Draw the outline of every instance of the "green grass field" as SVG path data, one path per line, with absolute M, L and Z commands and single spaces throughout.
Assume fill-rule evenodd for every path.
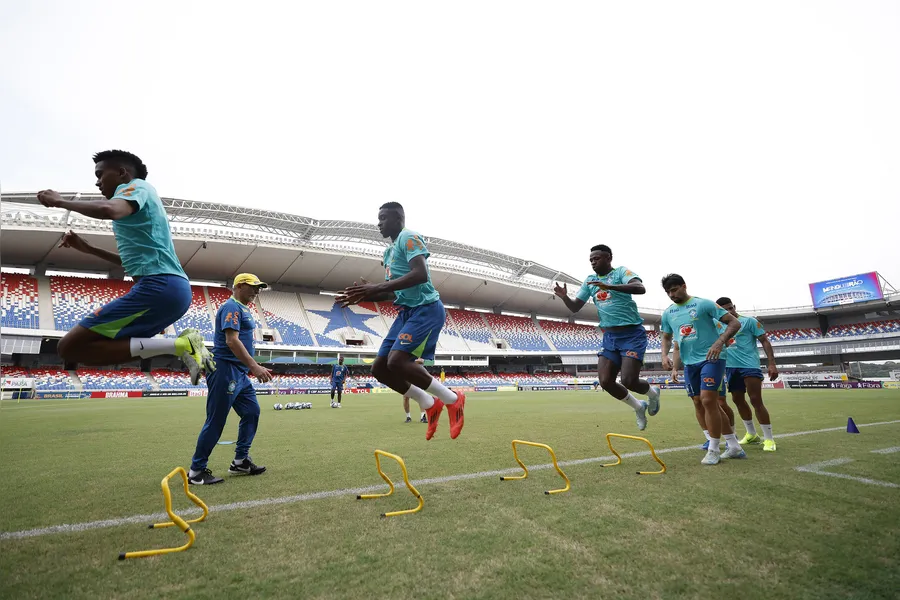
M 799 471 L 795 467 L 840 458 L 854 459 L 828 471 L 900 485 L 900 454 L 876 454 L 871 451 L 900 445 L 900 391 L 784 391 L 766 391 L 776 433 L 813 432 L 779 438 L 776 454 L 748 445 L 749 459 L 703 468 L 701 449 L 683 449 L 660 454 L 670 470 L 663 476 L 636 476 L 635 471 L 656 465 L 649 456 L 626 457 L 624 466 L 602 470 L 596 461 L 564 466 L 573 484 L 570 492 L 547 497 L 542 492 L 562 482 L 552 469 L 533 470 L 526 481 L 500 482 L 497 474 L 475 474 L 515 467 L 509 441 L 516 438 L 548 443 L 562 462 L 610 455 L 603 436 L 608 432 L 637 434 L 632 411 L 600 392 L 473 394 L 468 400 L 464 434 L 450 441 L 445 414 L 435 440 L 425 442 L 423 423 L 404 424 L 399 397 L 392 395 L 348 396 L 341 410 L 331 410 L 324 395 L 295 398 L 315 403 L 313 410 L 273 412 L 274 397 L 262 397 L 263 412 L 252 456 L 269 471 L 258 477 L 229 477 L 226 472 L 235 446 L 217 445 L 209 466 L 227 482 L 193 489 L 212 509 L 208 521 L 195 525 L 198 541 L 188 552 L 118 562 L 119 552 L 180 545 L 185 536 L 176 529 L 147 530 L 148 518 L 72 531 L 48 530 L 29 537 L 10 536 L 15 532 L 159 513 L 164 509 L 159 480 L 176 466 L 188 466 L 204 415 L 204 398 L 182 398 L 3 402 L 0 406 L 0 447 L 7 467 L 0 495 L 0 592 L 4 598 L 362 598 L 676 598 L 897 598 L 900 580 L 900 489 Z M 416 502 L 401 484 L 391 498 L 360 501 L 349 491 L 309 500 L 301 495 L 382 484 L 372 454 L 376 447 L 403 456 L 414 480 L 472 474 L 468 477 L 419 484 L 426 506 L 419 514 L 382 519 L 381 512 L 412 507 Z M 663 395 L 663 408 L 644 433 L 659 451 L 698 445 L 703 441 L 689 399 L 677 390 Z M 526 447 L 520 456 L 534 466 L 550 462 L 545 451 Z M 857 436 L 844 432 L 849 415 L 859 424 L 899 421 L 863 428 Z M 176 511 L 192 507 L 173 481 Z M 222 440 L 235 440 L 238 418 L 232 414 Z M 637 441 L 618 442 L 624 453 L 645 450 Z M 385 460 L 386 470 L 398 483 L 399 468 Z M 233 502 L 262 501 L 251 506 L 233 506 Z

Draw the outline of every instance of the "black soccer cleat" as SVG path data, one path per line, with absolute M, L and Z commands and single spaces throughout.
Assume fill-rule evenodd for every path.
M 188 480 L 191 485 L 210 485 L 220 483 L 224 481 L 224 478 L 215 477 L 210 469 L 206 468 L 194 476 L 193 477 L 189 476 Z
M 249 457 L 239 462 L 233 460 L 229 468 L 229 473 L 234 474 L 258 475 L 266 471 L 266 466 L 259 466 L 253 463 Z
M 423 423 L 428 423 L 427 417 L 424 413 L 420 418 L 420 422 Z
M 409 423 L 413 421 L 412 420 L 410 416 L 407 416 L 405 420 L 405 423 Z

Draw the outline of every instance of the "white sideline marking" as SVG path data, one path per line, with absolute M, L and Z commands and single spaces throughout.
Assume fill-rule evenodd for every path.
M 893 488 L 900 488 L 900 484 L 898 484 L 838 473 L 823 470 L 827 467 L 837 466 L 854 462 L 853 459 L 845 458 L 839 458 L 807 465 L 795 467 L 795 470 L 804 472 L 850 480 L 871 485 Z
M 900 446 L 896 447 L 892 447 L 881 449 L 871 451 L 872 453 L 881 454 L 888 454 L 900 452 Z
M 79 532 L 94 529 L 113 527 L 129 524 L 147 524 L 169 518 L 166 513 L 148 514 L 72 524 L 65 524 L 39 528 L 0 533 L 0 540 L 20 539 L 53 534 Z M 351 488 L 237 502 L 220 505 L 209 506 L 210 513 L 308 501 L 343 496 L 351 496 L 383 490 L 389 487 L 385 484 L 364 487 Z M 494 477 L 521 473 L 521 469 L 517 467 L 505 469 L 413 480 L 412 483 L 417 486 L 440 483 Z M 558 462 L 562 467 L 614 460 L 615 456 L 601 456 Z M 780 434 L 777 438 L 785 438 L 845 430 L 844 426 Z M 657 455 L 690 450 L 698 450 L 699 444 L 656 450 Z M 899 420 L 857 424 L 858 427 L 868 427 L 900 423 Z M 624 458 L 650 456 L 649 450 L 620 454 Z M 553 468 L 552 463 L 529 466 L 529 471 Z M 200 514 L 200 509 L 190 508 L 179 513 L 183 516 Z M 830 473 L 822 473 L 844 478 L 857 479 L 847 476 Z

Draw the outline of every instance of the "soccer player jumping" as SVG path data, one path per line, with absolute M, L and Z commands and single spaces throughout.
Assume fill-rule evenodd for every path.
M 465 395 L 451 390 L 432 376 L 416 359 L 433 360 L 440 333 L 445 323 L 445 310 L 437 291 L 432 284 L 426 260 L 430 255 L 421 236 L 405 228 L 405 215 L 403 207 L 399 203 L 389 202 L 380 207 L 378 215 L 378 228 L 383 237 L 390 237 L 393 243 L 385 250 L 382 263 L 385 268 L 385 281 L 377 284 L 365 282 L 348 287 L 335 299 L 342 307 L 365 301 L 383 302 L 393 299 L 400 310 L 380 348 L 372 369 L 375 378 L 400 394 L 416 400 L 427 416 L 428 424 L 425 440 L 430 440 L 436 431 L 439 416 L 446 404 L 448 412 L 451 440 L 459 436 L 464 424 Z
M 758 444 L 760 440 L 753 423 L 754 411 L 763 431 L 763 451 L 776 452 L 776 445 L 772 432 L 772 427 L 769 413 L 762 400 L 762 384 L 763 378 L 757 346 L 757 339 L 761 343 L 768 360 L 767 369 L 770 381 L 775 381 L 779 375 L 772 346 L 763 327 L 755 318 L 739 315 L 733 302 L 727 296 L 717 299 L 717 304 L 737 318 L 741 325 L 734 337 L 734 342 L 730 347 L 726 362 L 726 378 L 731 397 L 746 427 L 746 435 L 741 439 L 740 444 Z M 745 400 L 745 391 L 749 396 L 753 409 L 753 413 Z
M 135 358 L 149 358 L 162 355 L 178 355 L 188 368 L 192 384 L 197 384 L 202 370 L 211 371 L 216 367 L 199 331 L 184 329 L 177 339 L 157 339 L 153 338 L 187 313 L 192 299 L 190 284 L 176 255 L 164 207 L 154 187 L 146 182 L 147 168 L 136 155 L 120 150 L 108 150 L 94 155 L 96 183 L 105 199 L 83 201 L 65 200 L 54 190 L 44 190 L 38 193 L 38 200 L 46 207 L 62 208 L 96 219 L 111 220 L 118 254 L 94 247 L 71 230 L 64 235 L 59 245 L 93 255 L 121 267 L 136 282 L 127 294 L 105 305 L 86 317 L 60 340 L 57 353 L 66 361 L 98 366 L 130 362 Z
M 723 433 L 728 447 L 721 458 L 747 458 L 733 432 L 727 417 L 719 404 L 719 390 L 724 379 L 725 364 L 720 355 L 726 343 L 740 328 L 740 321 L 708 299 L 689 296 L 684 279 L 678 274 L 669 274 L 662 279 L 662 286 L 673 303 L 664 311 L 661 324 L 662 338 L 662 367 L 670 371 L 673 379 L 677 381 L 677 366 L 668 355 L 673 339 L 678 344 L 684 365 L 685 388 L 697 407 L 702 405 L 705 415 L 706 428 L 709 432 L 708 452 L 700 464 L 712 465 L 720 463 L 720 438 Z M 719 336 L 715 322 L 720 320 L 728 326 Z
M 588 299 L 592 299 L 597 310 L 603 334 L 602 346 L 598 353 L 598 374 L 599 384 L 606 392 L 635 410 L 638 430 L 644 430 L 647 425 L 646 415 L 655 416 L 660 409 L 660 390 L 639 377 L 648 341 L 633 295 L 646 293 L 646 289 L 638 275 L 624 267 L 612 267 L 613 254 L 609 247 L 601 244 L 591 248 L 589 259 L 594 272 L 585 279 L 574 300 L 568 297 L 567 286 L 556 284 L 554 291 L 572 312 L 576 313 L 584 306 Z M 649 402 L 636 399 L 630 391 L 648 396 Z M 615 380 L 621 371 L 621 384 Z

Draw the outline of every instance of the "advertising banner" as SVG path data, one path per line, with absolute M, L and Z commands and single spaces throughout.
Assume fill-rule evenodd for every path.
M 188 390 L 146 390 L 140 393 L 142 397 L 188 397 Z
M 458 386 L 454 385 L 452 386 L 448 386 L 451 390 L 466 393 L 473 392 L 477 390 L 477 388 L 472 386 Z
M 139 397 L 143 397 L 143 392 L 138 390 L 128 391 L 129 390 L 101 391 L 96 390 L 89 393 L 89 398 L 120 398 Z
M 808 284 L 814 308 L 828 307 L 883 299 L 883 295 L 877 272 L 870 272 L 836 279 Z
M 487 385 L 487 386 L 476 385 L 474 388 L 474 391 L 479 392 L 495 392 L 497 391 L 497 387 L 496 385 L 492 386 Z
M 785 389 L 785 384 L 781 381 L 777 381 L 775 382 L 763 382 L 762 387 L 764 389 Z
M 512 392 L 517 391 L 518 388 L 515 386 L 498 386 L 497 389 L 498 392 Z
M 34 378 L 12 377 L 2 377 L 2 388 L 30 388 L 34 387 Z
M 831 382 L 828 384 L 830 388 L 835 389 L 882 389 L 882 382 L 872 381 L 849 381 L 845 382 Z
M 662 383 L 658 384 L 660 388 L 667 389 L 685 389 L 684 383 Z
M 813 381 L 799 381 L 789 380 L 787 383 L 789 388 L 794 389 L 827 389 L 831 387 L 831 384 L 837 382 Z
M 882 382 L 882 387 L 885 389 L 900 389 L 900 381 L 885 381 L 887 382 Z
M 65 399 L 86 398 L 90 398 L 90 392 L 64 391 L 37 391 L 35 394 L 37 399 Z

